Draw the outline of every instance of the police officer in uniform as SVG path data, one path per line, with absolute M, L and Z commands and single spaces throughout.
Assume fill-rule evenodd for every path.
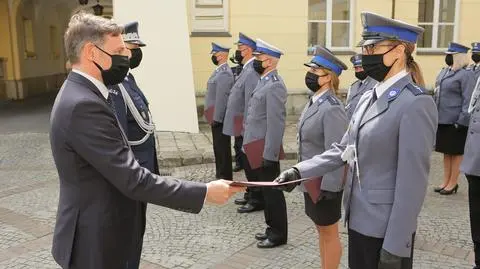
M 347 163 L 349 167 L 344 188 L 345 219 L 348 224 L 349 255 L 348 260 L 350 269 L 411 269 L 413 265 L 414 235 L 417 227 L 417 219 L 423 204 L 427 187 L 431 153 L 433 149 L 437 124 L 437 112 L 434 101 L 421 87 L 424 83 L 419 67 L 412 56 L 418 36 L 423 32 L 423 28 L 367 12 L 361 13 L 364 28 L 362 46 L 362 65 L 367 75 L 380 82 L 375 88 L 365 93 L 361 98 L 347 130 L 340 143 L 336 143 L 328 150 L 285 171 L 278 177 L 277 182 L 288 182 L 296 179 L 322 176 L 343 166 Z M 294 184 L 289 184 L 285 190 L 290 190 Z
M 444 174 L 443 183 L 439 186 L 433 189 L 443 195 L 449 195 L 457 192 L 458 188 L 457 182 L 460 171 L 460 165 L 462 161 L 470 116 L 467 112 L 474 85 L 473 84 L 474 75 L 471 70 L 467 70 L 467 66 L 469 61 L 467 55 L 469 48 L 458 43 L 450 42 L 445 59 L 447 66 L 443 68 L 437 77 L 435 88 L 434 95 L 438 110 L 439 124 L 436 139 L 435 150 L 444 154 Z
M 471 70 L 473 70 L 475 74 L 475 76 L 477 79 L 480 75 L 480 42 L 475 42 L 473 43 L 472 44 L 472 55 L 471 57 L 474 64 L 471 65 Z
M 243 147 L 244 150 L 252 143 L 264 140 L 264 147 L 256 152 L 257 156 L 264 159 L 262 165 L 254 170 L 260 181 L 272 181 L 280 174 L 280 164 L 279 162 L 285 126 L 287 91 L 286 87 L 277 70 L 277 65 L 280 58 L 283 53 L 277 48 L 258 38 L 256 44 L 255 59 L 253 62 L 253 68 L 260 76 L 260 80 L 254 90 L 248 104 L 248 110 L 245 122 L 245 127 Z M 265 232 L 256 234 L 255 237 L 259 241 L 257 245 L 260 248 L 272 248 L 287 243 L 287 216 L 285 199 L 282 191 L 270 188 L 262 188 L 265 203 L 264 214 L 267 227 Z M 253 157 L 247 155 L 248 162 L 252 162 Z
M 339 84 L 339 76 L 348 67 L 324 47 L 314 47 L 313 59 L 304 65 L 310 68 L 305 77 L 305 82 L 308 88 L 312 91 L 313 95 L 305 107 L 299 119 L 297 133 L 299 161 L 304 161 L 324 152 L 334 143 L 340 142 L 348 123 L 346 113 L 342 103 L 336 96 Z M 321 268 L 330 269 L 337 269 L 340 263 L 342 249 L 338 229 L 338 222 L 341 217 L 341 206 L 343 185 L 341 179 L 344 173 L 343 167 L 323 176 L 321 184 L 314 185 L 302 184 L 301 188 L 304 193 L 305 207 L 305 212 L 315 224 L 319 237 L 319 244 L 321 263 Z M 308 193 L 311 188 L 324 190 L 320 201 L 313 201 Z
M 376 85 L 377 81 L 367 76 L 362 66 L 362 54 L 356 54 L 350 58 L 354 68 L 355 76 L 358 80 L 353 83 L 348 90 L 345 109 L 349 120 L 350 120 L 361 97 L 367 90 L 370 90 Z
M 232 180 L 233 176 L 232 167 L 231 142 L 230 136 L 223 134 L 223 129 L 224 121 L 229 95 L 234 82 L 234 77 L 232 71 L 227 62 L 228 58 L 229 48 L 220 45 L 212 42 L 211 59 L 216 68 L 210 77 L 207 84 L 207 91 L 205 101 L 205 114 L 210 125 L 211 125 L 216 169 L 216 178 L 221 179 Z
M 141 166 L 149 169 L 152 173 L 159 174 L 159 170 L 156 151 L 154 134 L 155 128 L 149 109 L 149 103 L 142 91 L 138 86 L 132 73 L 130 71 L 122 83 L 110 88 L 109 92 L 114 102 L 115 112 L 120 123 L 128 138 L 128 142 L 136 158 Z M 134 69 L 140 65 L 142 58 L 142 52 L 141 47 L 146 46 L 140 39 L 138 32 L 138 22 L 131 22 L 124 26 L 123 38 L 130 55 L 130 69 Z M 139 265 L 143 240 L 142 240 L 139 246 L 137 255 L 129 262 L 128 269 L 137 269 Z M 146 209 L 146 203 L 138 202 L 141 209 L 142 215 L 138 217 L 143 219 L 142 234 L 138 236 L 143 238 L 145 229 Z
M 236 61 L 243 65 L 243 69 L 231 90 L 228 101 L 224 124 L 223 134 L 235 137 L 235 150 L 237 156 L 237 150 L 240 159 L 239 161 L 244 168 L 246 177 L 250 181 L 258 181 L 258 177 L 252 170 L 241 149 L 243 142 L 243 136 L 244 130 L 243 126 L 246 113 L 246 106 L 253 90 L 257 86 L 260 76 L 253 68 L 253 62 L 254 58 L 253 53 L 256 48 L 256 41 L 242 33 L 239 33 L 239 39 L 237 43 L 238 49 L 236 53 Z M 263 210 L 263 196 L 260 189 L 248 188 L 243 198 L 234 200 L 236 204 L 243 205 L 237 211 L 240 213 L 247 213 L 259 210 Z

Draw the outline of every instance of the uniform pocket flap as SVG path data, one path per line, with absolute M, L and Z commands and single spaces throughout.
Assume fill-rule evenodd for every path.
M 376 204 L 393 204 L 395 191 L 394 189 L 391 189 L 387 190 L 368 190 L 367 198 L 369 203 Z

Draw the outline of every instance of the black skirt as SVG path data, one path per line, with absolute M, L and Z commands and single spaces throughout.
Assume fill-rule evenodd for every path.
M 459 125 L 456 129 L 455 125 L 449 124 L 439 124 L 436 135 L 436 140 L 435 151 L 446 154 L 451 155 L 464 155 L 464 149 L 468 132 L 468 127 Z
M 339 221 L 341 217 L 341 210 L 342 196 L 343 192 L 338 192 L 336 197 L 332 199 L 318 201 L 315 205 L 312 201 L 308 193 L 304 192 L 305 208 L 305 212 L 308 217 L 318 226 L 327 226 L 332 225 Z

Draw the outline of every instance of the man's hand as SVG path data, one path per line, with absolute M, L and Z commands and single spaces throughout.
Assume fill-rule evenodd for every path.
M 236 193 L 245 191 L 247 189 L 244 187 L 233 187 L 228 184 L 227 181 L 223 180 L 216 180 L 206 184 L 207 188 L 206 198 L 206 202 L 221 205 L 221 204 L 225 204 L 229 199 L 232 196 Z
M 284 183 L 300 179 L 300 174 L 296 168 L 291 168 L 289 169 L 284 171 L 273 181 L 279 183 Z M 299 184 L 297 183 L 294 183 L 290 184 L 284 185 L 277 187 L 280 189 L 284 191 L 290 192 Z
M 383 249 L 382 249 L 380 253 L 380 258 L 378 266 L 378 269 L 401 269 L 402 261 L 402 257 L 394 255 Z

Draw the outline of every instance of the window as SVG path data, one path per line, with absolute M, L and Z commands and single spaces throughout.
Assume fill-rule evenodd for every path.
M 51 26 L 49 27 L 50 45 L 50 53 L 53 59 L 58 59 L 60 55 L 60 46 L 58 36 L 58 31 L 56 27 L 55 26 Z
M 309 0 L 308 25 L 308 46 L 322 45 L 337 50 L 351 50 L 353 39 L 353 15 L 351 11 L 353 8 L 353 0 Z
M 23 18 L 24 36 L 25 58 L 33 58 L 36 56 L 35 49 L 34 38 L 33 29 L 33 25 L 31 20 L 27 18 Z
M 458 9 L 459 1 L 457 0 L 419 0 L 419 13 L 418 18 L 420 27 L 426 28 L 424 34 L 419 38 L 418 47 L 427 50 L 442 50 L 448 47 L 448 42 L 456 40 L 457 31 L 456 27 L 457 23 L 458 15 L 457 15 L 459 8 Z
M 193 0 L 192 15 L 192 32 L 228 32 L 228 0 Z

